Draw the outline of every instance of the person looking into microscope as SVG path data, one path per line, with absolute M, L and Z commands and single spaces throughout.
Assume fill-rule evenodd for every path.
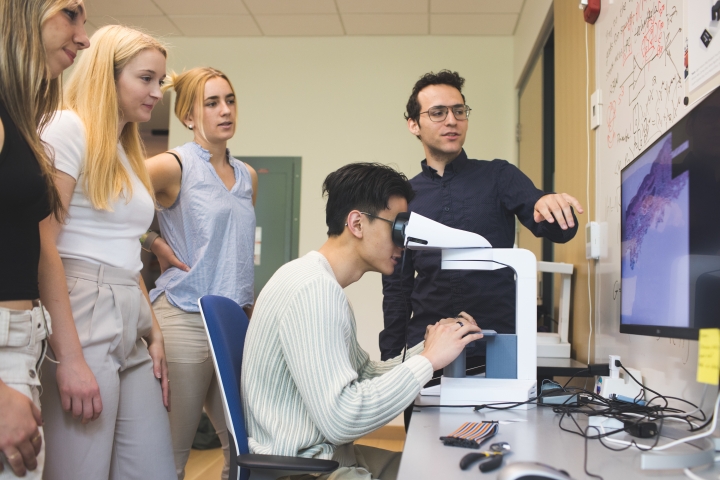
M 466 344 L 483 336 L 472 318 L 462 311 L 459 318 L 438 319 L 425 329 L 424 341 L 395 358 L 382 362 L 371 361 L 357 341 L 355 317 L 344 290 L 368 272 L 392 273 L 403 251 L 392 241 L 391 226 L 398 213 L 407 211 L 407 202 L 413 198 L 412 188 L 404 175 L 385 165 L 361 163 L 347 165 L 328 175 L 322 188 L 327 197 L 326 216 L 328 239 L 321 248 L 282 266 L 268 282 L 259 295 L 246 337 L 242 375 L 242 396 L 251 453 L 335 459 L 341 467 L 330 475 L 329 479 L 356 480 L 373 479 L 395 480 L 401 453 L 352 444 L 355 440 L 387 424 L 411 404 L 433 372 L 449 364 L 464 350 Z M 292 480 L 316 478 L 311 476 L 293 477 Z

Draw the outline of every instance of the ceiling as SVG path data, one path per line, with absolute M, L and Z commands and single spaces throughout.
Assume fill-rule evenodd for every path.
M 216 37 L 267 36 L 352 36 L 375 35 L 513 35 L 522 9 L 527 0 L 85 0 L 88 15 L 89 33 L 104 25 L 117 23 L 138 27 L 147 32 L 162 36 Z

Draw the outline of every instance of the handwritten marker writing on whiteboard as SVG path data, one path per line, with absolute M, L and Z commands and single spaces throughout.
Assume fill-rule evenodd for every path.
M 720 378 L 720 329 L 700 329 L 699 334 L 699 346 L 698 357 L 697 382 L 713 385 L 718 385 Z

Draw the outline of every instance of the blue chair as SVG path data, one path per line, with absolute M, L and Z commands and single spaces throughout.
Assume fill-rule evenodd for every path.
M 252 471 L 252 480 L 273 479 L 283 475 L 294 475 L 306 473 L 328 473 L 337 469 L 340 465 L 335 461 L 296 457 L 254 454 L 249 453 L 245 422 L 241 399 L 241 371 L 245 339 L 249 323 L 247 316 L 241 307 L 234 301 L 220 296 L 207 295 L 199 299 L 200 310 L 208 338 L 220 389 L 225 412 L 230 448 L 230 479 L 248 480 Z

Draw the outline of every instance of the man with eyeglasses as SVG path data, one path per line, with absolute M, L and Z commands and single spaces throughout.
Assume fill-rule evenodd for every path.
M 516 167 L 504 160 L 469 160 L 463 148 L 471 111 L 461 91 L 465 80 L 456 72 L 444 70 L 437 73 L 428 73 L 417 81 L 407 104 L 406 117 L 409 131 L 421 141 L 426 157 L 421 163 L 422 172 L 410 181 L 416 195 L 409 205 L 409 210 L 454 228 L 470 231 L 482 235 L 496 248 L 512 248 L 515 238 L 515 217 L 536 236 L 547 238 L 554 242 L 564 243 L 573 238 L 577 230 L 577 221 L 571 207 L 583 213 L 580 203 L 568 194 L 546 194 L 534 186 L 530 179 Z M 463 271 L 441 270 L 441 253 L 437 251 L 407 250 L 403 273 L 399 264 L 392 275 L 383 277 L 383 304 L 385 328 L 379 336 L 382 359 L 395 357 L 407 344 L 410 348 L 422 340 L 426 327 L 440 318 L 453 316 L 464 310 L 474 317 L 481 328 L 495 330 L 501 333 L 515 333 L 515 285 L 513 273 L 509 268 L 492 271 Z M 475 346 L 468 351 L 468 370 L 484 364 L 485 344 Z

